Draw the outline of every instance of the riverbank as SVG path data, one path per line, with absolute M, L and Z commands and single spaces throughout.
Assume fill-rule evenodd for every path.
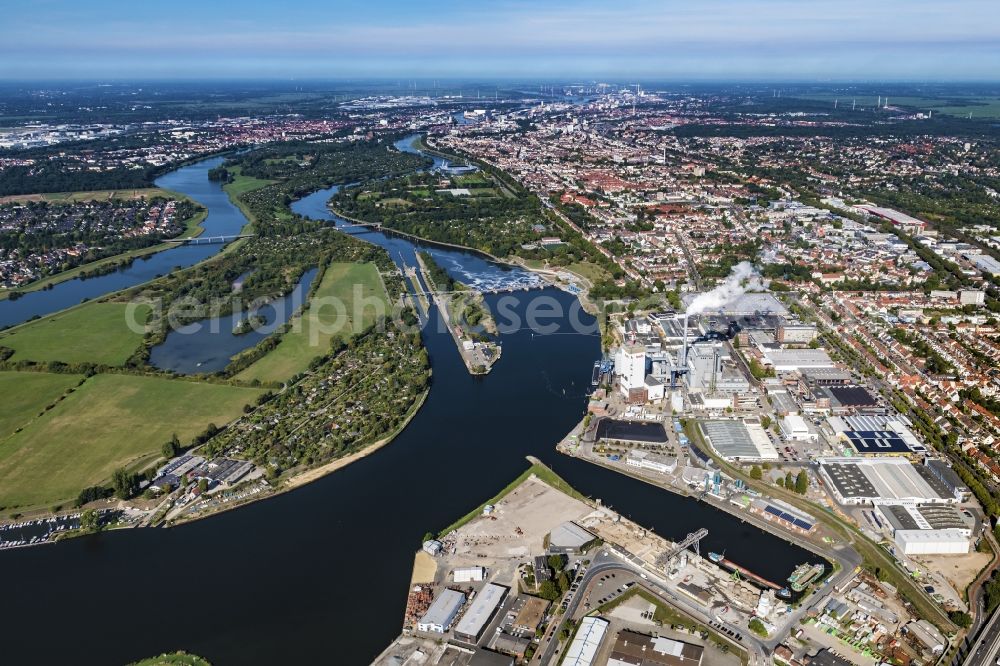
M 527 644 L 523 664 L 551 664 L 558 646 L 565 646 L 582 616 L 601 616 L 619 628 L 638 629 L 618 624 L 624 619 L 613 608 L 641 589 L 661 615 L 687 626 L 687 637 L 699 630 L 705 650 L 718 650 L 712 663 L 723 663 L 731 649 L 741 653 L 749 646 L 762 654 L 757 640 L 739 638 L 729 623 L 742 621 L 727 608 L 727 620 L 711 619 L 708 608 L 700 608 L 686 597 L 678 576 L 668 576 L 660 564 L 660 555 L 676 546 L 595 500 L 587 499 L 536 457 L 528 456 L 531 466 L 491 498 L 430 538 L 429 532 L 422 549 L 414 556 L 402 632 L 372 663 L 389 666 L 420 651 L 439 656 L 448 648 L 450 631 L 421 630 L 419 620 L 431 602 L 460 581 L 449 574 L 462 570 L 482 571 L 487 578 L 462 581 L 466 590 L 504 590 L 497 607 L 475 641 L 459 638 L 467 646 L 466 655 L 479 650 L 496 650 L 501 636 L 519 636 L 520 630 L 511 620 L 529 604 L 541 607 L 526 634 L 538 637 Z M 698 585 L 746 612 L 756 603 L 756 595 L 747 589 L 743 603 L 735 589 L 727 574 L 705 562 L 685 568 L 684 585 L 696 578 Z M 538 560 L 551 553 L 552 540 L 568 533 L 587 542 L 566 554 L 547 559 L 553 569 L 547 581 L 536 568 Z M 742 654 L 737 663 L 748 663 Z
M 615 464 L 599 456 L 593 455 L 579 455 L 574 449 L 576 445 L 567 439 L 557 445 L 556 450 L 560 453 L 604 468 L 693 501 L 698 501 L 728 514 L 744 522 L 802 548 L 825 560 L 834 563 L 842 570 L 846 567 L 850 569 L 857 565 L 852 557 L 848 560 L 823 548 L 820 544 L 784 529 L 780 525 L 762 519 L 756 515 L 743 510 L 729 502 L 719 500 L 707 494 L 694 494 L 681 487 L 668 483 L 661 479 L 655 478 L 655 473 L 645 474 L 637 470 L 630 469 L 623 464 Z M 856 558 L 860 562 L 860 554 Z M 838 559 L 845 560 L 838 563 Z
M 468 246 L 423 238 L 415 235 L 350 217 L 327 202 L 327 209 L 334 216 L 348 222 L 353 225 L 370 228 L 389 235 L 410 239 L 418 244 L 467 252 L 502 266 L 524 270 L 540 276 L 547 284 L 577 296 L 585 312 L 595 316 L 600 315 L 601 309 L 588 297 L 592 283 L 588 278 L 571 270 L 561 268 L 557 271 L 553 269 L 533 267 L 520 257 L 502 259 L 482 250 Z M 570 273 L 578 278 L 583 286 L 575 289 L 562 283 L 557 276 L 559 272 Z
M 201 224 L 207 216 L 208 210 L 202 210 L 184 222 L 185 230 L 170 241 L 164 241 L 155 245 L 115 255 L 77 266 L 73 268 L 12 289 L 0 289 L 0 301 L 8 299 L 13 293 L 24 294 L 45 289 L 78 277 L 95 277 L 118 270 L 127 265 L 134 259 L 145 257 L 176 247 L 178 240 L 195 238 L 205 232 Z
M 214 517 L 226 512 L 260 502 L 275 498 L 301 487 L 308 485 L 371 455 L 389 444 L 399 436 L 421 409 L 429 393 L 429 387 L 411 407 L 405 419 L 392 434 L 346 456 L 332 460 L 317 467 L 305 470 L 288 478 L 271 492 L 260 496 L 256 493 L 242 500 L 227 504 L 207 513 L 200 513 L 181 517 L 168 523 L 167 527 L 179 526 Z

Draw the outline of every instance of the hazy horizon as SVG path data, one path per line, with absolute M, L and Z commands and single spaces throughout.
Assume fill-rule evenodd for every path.
M 752 3 L 729 0 L 694 5 L 668 0 L 626 0 L 611 7 L 593 0 L 547 2 L 544 6 L 522 0 L 504 0 L 484 5 L 445 0 L 419 4 L 387 0 L 377 5 L 351 0 L 330 4 L 308 0 L 283 8 L 261 1 L 204 3 L 176 0 L 167 12 L 160 3 L 137 5 L 118 0 L 98 0 L 83 4 L 44 0 L 8 9 L 0 33 L 0 80 L 96 81 L 101 80 L 364 80 L 403 78 L 466 80 L 618 79 L 684 82 L 800 82 L 805 83 L 995 81 L 1000 74 L 1000 2 L 965 0 L 945 4 L 923 0 L 872 2 L 865 0 L 764 0 Z

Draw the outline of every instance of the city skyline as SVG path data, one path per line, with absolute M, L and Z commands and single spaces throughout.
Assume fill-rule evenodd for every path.
M 554 2 L 542 7 L 517 0 L 481 5 L 441 0 L 418 7 L 393 1 L 380 3 L 377 13 L 366 3 L 349 0 L 332 11 L 323 3 L 307 2 L 280 8 L 261 2 L 201 4 L 180 0 L 168 14 L 159 6 L 133 6 L 114 0 L 104 0 L 81 7 L 55 1 L 9 9 L 4 27 L 0 27 L 0 79 L 239 79 L 397 77 L 567 77 L 618 77 L 669 80 L 995 80 L 1000 62 L 1000 6 L 981 0 L 964 0 L 946 6 L 929 2 L 835 2 L 793 3 L 782 0 L 748 3 L 719 0 L 711 12 L 679 3 L 634 0 L 606 8 L 595 2 Z

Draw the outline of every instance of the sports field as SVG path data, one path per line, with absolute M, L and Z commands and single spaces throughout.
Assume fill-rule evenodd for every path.
M 91 377 L 79 388 L 42 416 L 33 420 L 20 432 L 0 440 L 0 507 L 45 506 L 74 499 L 83 488 L 108 481 L 114 469 L 146 462 L 158 457 L 163 443 L 175 433 L 185 445 L 212 423 L 221 426 L 240 416 L 244 404 L 254 403 L 261 390 L 153 377 L 102 374 Z M 0 384 L 7 391 L 0 395 L 0 405 L 7 402 L 9 394 L 20 390 L 16 380 Z
M 280 382 L 307 368 L 311 360 L 329 350 L 334 337 L 350 337 L 376 321 L 376 308 L 365 304 L 377 299 L 381 304 L 381 312 L 388 314 L 388 299 L 376 266 L 370 263 L 334 263 L 328 266 L 316 291 L 302 315 L 296 317 L 290 322 L 292 326 L 275 349 L 237 375 L 238 379 L 249 381 L 256 379 L 263 382 Z
M 3 406 L 0 410 L 0 441 L 11 435 L 17 428 L 25 426 L 38 416 L 47 406 L 52 404 L 68 389 L 78 384 L 83 377 L 79 375 L 26 372 L 0 372 L 0 398 Z
M 100 303 L 94 302 L 28 323 L 0 336 L 0 346 L 15 350 L 12 361 L 28 360 L 41 362 L 60 361 L 67 363 L 90 362 L 109 365 L 122 365 L 141 345 L 143 336 L 141 332 L 130 330 L 126 319 L 130 312 L 134 312 L 134 321 L 141 324 L 145 322 L 150 312 L 149 306 L 141 305 L 130 310 L 127 303 Z

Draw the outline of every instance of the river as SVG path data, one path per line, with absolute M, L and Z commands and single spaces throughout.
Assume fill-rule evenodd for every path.
M 814 558 L 808 553 L 712 507 L 554 452 L 554 446 L 584 415 L 593 361 L 601 356 L 599 337 L 574 333 L 567 321 L 559 321 L 558 335 L 538 335 L 524 329 L 502 334 L 503 357 L 487 377 L 469 375 L 448 332 L 428 325 L 423 334 L 434 372 L 431 389 L 423 408 L 393 443 L 349 466 L 300 489 L 208 519 L 169 529 L 122 530 L 69 540 L 60 544 L 0 552 L 4 583 L 0 614 L 5 638 L 0 650 L 4 663 L 120 664 L 167 650 L 183 649 L 206 656 L 216 665 L 330 663 L 341 665 L 366 664 L 392 640 L 401 627 L 413 556 L 425 532 L 438 530 L 498 491 L 526 467 L 525 455 L 536 455 L 580 490 L 666 537 L 678 538 L 702 526 L 710 531 L 701 548 L 715 550 L 771 579 L 784 579 L 795 565 Z M 525 279 L 520 270 L 499 267 L 472 253 L 433 248 L 457 279 Z M 205 162 L 169 174 L 173 187 L 211 208 L 210 218 L 237 210 L 217 197 L 202 196 L 216 186 L 205 179 Z M 402 237 L 354 229 L 361 237 L 385 247 L 395 259 L 413 266 L 416 244 Z M 302 215 L 337 222 L 324 206 L 334 188 L 298 200 L 293 208 Z M 529 298 L 544 293 L 568 310 L 576 298 L 552 288 L 519 293 L 515 313 L 523 315 Z M 495 307 L 504 296 L 487 296 L 490 307 Z
M 80 303 L 84 300 L 97 298 L 113 292 L 147 282 L 178 267 L 187 267 L 199 262 L 218 252 L 224 247 L 220 244 L 208 244 L 194 245 L 180 244 L 174 247 L 134 260 L 130 266 L 99 276 L 87 278 L 77 278 L 55 285 L 50 289 L 29 292 L 16 299 L 0 301 L 0 328 L 15 325 L 36 316 L 44 316 Z M 240 210 L 233 204 L 218 182 L 208 181 L 207 172 L 224 161 L 222 156 L 204 160 L 166 174 L 155 181 L 155 186 L 185 194 L 202 204 L 209 212 L 201 224 L 204 237 L 238 234 L 247 221 Z

